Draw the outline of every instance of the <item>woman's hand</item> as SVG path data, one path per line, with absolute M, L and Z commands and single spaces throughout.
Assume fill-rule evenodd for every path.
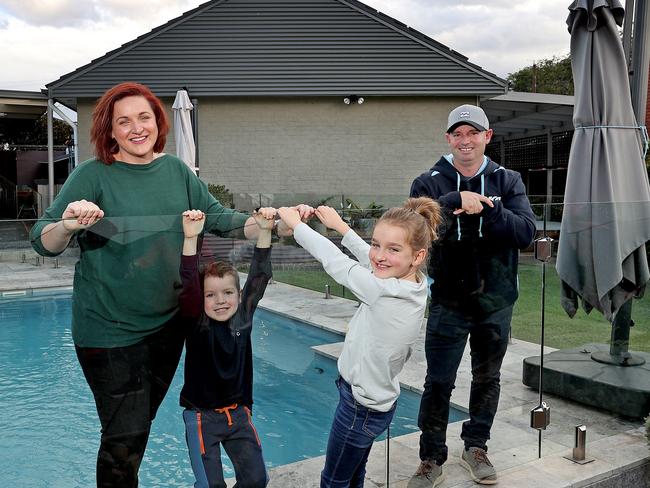
M 294 228 L 302 222 L 300 214 L 296 207 L 281 207 L 277 212 L 282 221 L 287 227 L 293 231 Z
M 104 211 L 99 208 L 96 204 L 82 199 L 78 201 L 70 202 L 66 208 L 62 216 L 62 220 L 65 230 L 72 233 L 80 229 L 88 228 L 99 220 L 104 217 Z
M 315 210 L 316 215 L 319 219 L 326 227 L 334 230 L 338 232 L 343 235 L 350 229 L 347 223 L 345 223 L 341 217 L 335 209 L 331 207 L 327 206 L 320 206 Z
M 182 215 L 183 232 L 186 239 L 196 238 L 202 231 L 205 223 L 205 214 L 200 210 L 186 210 Z
M 274 225 L 274 220 L 277 212 L 275 208 L 271 207 L 262 207 L 252 214 L 252 215 L 260 229 L 265 230 L 272 230 Z

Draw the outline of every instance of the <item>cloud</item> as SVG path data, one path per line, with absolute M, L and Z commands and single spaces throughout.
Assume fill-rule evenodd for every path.
M 121 23 L 119 30 L 114 26 L 101 24 L 94 25 L 86 24 L 74 27 L 35 26 L 16 19 L 9 19 L 7 28 L 0 31 L 0 46 L 7 46 L 2 55 L 4 69 L 0 73 L 0 89 L 39 90 L 46 84 L 82 66 L 142 34 L 148 30 L 135 21 L 125 21 Z
M 160 1 L 161 9 L 152 14 L 150 1 L 143 7 L 127 8 L 125 0 L 77 0 L 73 1 L 56 0 L 42 0 L 39 4 L 42 8 L 35 8 L 34 0 L 23 0 L 25 7 L 18 9 L 16 0 L 0 0 L 0 15 L 5 27 L 0 29 L 0 44 L 3 48 L 2 56 L 4 69 L 0 71 L 0 89 L 39 90 L 47 84 L 132 40 L 158 26 L 180 15 L 185 11 L 198 5 L 199 0 Z M 78 4 L 91 4 L 92 17 L 87 19 L 76 18 L 70 9 Z M 56 11 L 56 19 L 44 13 Z M 13 15 L 15 10 L 20 10 L 20 16 Z M 111 15 L 118 10 L 120 15 Z M 139 16 L 132 13 L 139 12 Z
M 133 39 L 201 4 L 206 0 L 158 0 L 154 2 L 134 2 L 130 0 L 0 0 L 0 44 L 3 48 L 3 66 L 11 68 L 0 71 L 0 88 L 38 89 Z M 538 60 L 569 53 L 569 37 L 565 24 L 568 0 L 493 0 L 489 2 L 476 0 L 361 0 L 368 5 L 406 24 L 467 57 L 469 61 L 502 78 Z
M 540 60 L 569 53 L 569 37 L 565 22 L 568 13 L 566 0 L 529 0 L 523 1 L 501 0 L 484 1 L 474 0 L 405 0 L 398 2 L 391 0 L 364 0 L 367 4 L 423 33 L 465 56 L 473 63 L 502 77 Z
M 10 16 L 23 21 L 27 24 L 41 26 L 47 25 L 52 26 L 64 26 L 68 25 L 72 26 L 84 23 L 93 22 L 96 18 L 95 1 L 60 0 L 2 0 L 0 3 L 2 7 Z
M 6 11 L 8 15 L 24 22 L 29 25 L 40 26 L 71 27 L 82 27 L 87 25 L 110 24 L 125 19 L 143 19 L 144 23 L 150 22 L 161 23 L 179 15 L 184 11 L 197 5 L 197 0 L 156 0 L 154 9 L 151 2 L 135 2 L 131 0 L 0 0 L 0 9 Z

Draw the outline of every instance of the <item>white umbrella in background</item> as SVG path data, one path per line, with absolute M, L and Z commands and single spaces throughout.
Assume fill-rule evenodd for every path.
M 192 126 L 191 121 L 191 111 L 193 107 L 186 89 L 182 89 L 177 91 L 176 97 L 172 106 L 174 121 L 174 134 L 176 145 L 176 155 L 183 161 L 196 173 L 195 160 L 196 151 Z

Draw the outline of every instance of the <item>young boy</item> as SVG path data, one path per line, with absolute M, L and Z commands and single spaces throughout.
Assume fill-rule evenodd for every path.
M 251 335 L 253 314 L 271 276 L 270 252 L 272 231 L 276 211 L 272 208 L 262 208 L 253 215 L 260 230 L 244 289 L 240 292 L 239 275 L 235 268 L 225 262 L 213 262 L 200 274 L 198 266 L 197 239 L 203 228 L 205 217 L 202 211 L 190 210 L 183 213 L 184 244 L 180 271 L 183 288 L 180 298 L 181 312 L 188 327 L 187 331 L 184 382 L 180 398 L 186 430 L 186 436 L 192 468 L 196 479 L 195 488 L 226 487 L 221 462 L 220 445 L 224 447 L 233 464 L 238 486 L 265 487 L 268 481 L 259 438 L 251 419 L 253 373 Z

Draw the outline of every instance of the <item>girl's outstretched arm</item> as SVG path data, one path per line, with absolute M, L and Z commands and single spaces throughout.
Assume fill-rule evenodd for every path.
M 320 206 L 316 209 L 315 213 L 318 218 L 327 228 L 332 229 L 336 231 L 342 235 L 344 235 L 351 229 L 346 222 L 345 222 L 334 208 L 327 206 Z
M 326 272 L 336 281 L 349 289 L 364 303 L 372 303 L 381 293 L 383 288 L 378 279 L 373 276 L 371 271 L 346 255 L 333 243 L 328 239 L 301 222 L 300 217 L 296 210 L 292 208 L 283 207 L 278 210 L 278 215 L 294 232 L 294 239 L 322 264 Z M 355 231 L 349 230 L 347 234 L 351 233 Z
M 345 247 L 349 249 L 361 264 L 367 267 L 371 266 L 368 254 L 371 247 L 363 239 L 353 232 L 349 236 L 348 233 L 351 229 L 334 208 L 326 206 L 321 206 L 316 209 L 316 215 L 325 226 L 338 232 L 342 235 L 347 237 L 341 242 Z

